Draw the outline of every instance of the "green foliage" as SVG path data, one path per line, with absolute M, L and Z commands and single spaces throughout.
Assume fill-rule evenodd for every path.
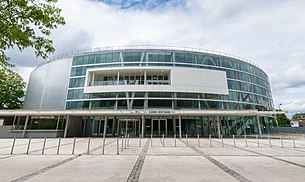
M 277 118 L 278 126 L 290 126 L 290 120 L 287 116 L 286 114 L 277 114 L 276 116 Z M 278 111 L 283 111 L 281 110 L 275 110 Z
M 301 118 L 305 118 L 305 112 L 300 112 L 302 113 L 296 113 L 292 115 L 292 120 L 300 120 Z
M 23 102 L 19 99 L 23 97 L 24 97 L 25 93 L 24 91 L 25 85 L 26 85 L 21 76 L 17 73 L 7 68 L 1 67 L 0 65 L 0 109 L 18 109 L 22 108 L 22 106 Z
M 26 48 L 31 47 L 35 49 L 35 53 L 37 57 L 47 58 L 49 54 L 55 51 L 54 47 L 52 45 L 52 40 L 47 38 L 51 33 L 51 29 L 57 28 L 57 25 L 61 25 L 65 24 L 64 18 L 60 16 L 61 10 L 55 6 L 56 0 L 0 0 L 0 66 L 12 66 L 8 63 L 9 57 L 5 54 L 5 50 L 10 49 L 16 47 L 21 51 Z

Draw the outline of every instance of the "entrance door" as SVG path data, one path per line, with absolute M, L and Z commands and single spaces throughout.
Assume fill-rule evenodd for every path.
M 159 120 L 160 126 L 160 133 L 159 131 L 160 135 L 163 135 L 163 133 L 166 137 L 167 133 L 167 120 L 165 119 L 161 119 Z
M 156 136 L 162 136 L 164 134 L 166 137 L 167 133 L 167 119 L 152 119 L 152 125 L 153 129 L 152 127 L 153 135 Z
M 117 122 L 119 122 L 118 129 L 118 135 L 128 135 L 129 133 L 129 136 L 138 136 L 139 134 L 140 124 L 139 126 L 140 120 L 138 119 L 121 119 Z
M 85 135 L 88 136 L 99 136 L 103 135 L 104 119 L 90 119 L 92 120 L 87 120 L 86 122 Z
M 210 121 L 209 119 L 209 133 L 212 135 L 210 136 L 217 137 L 218 137 L 218 128 L 217 121 L 215 117 L 209 117 Z

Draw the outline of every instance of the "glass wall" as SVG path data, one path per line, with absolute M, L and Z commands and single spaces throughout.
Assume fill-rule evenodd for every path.
M 109 52 L 79 56 L 74 57 L 73 59 L 70 77 L 69 88 L 67 96 L 66 109 L 136 109 L 159 108 L 186 109 L 219 109 L 223 110 L 230 109 L 244 109 L 273 110 L 273 101 L 268 77 L 262 70 L 251 64 L 237 59 L 211 54 L 179 51 L 161 50 L 137 50 L 135 51 L 130 50 L 126 51 L 119 51 Z M 158 93 L 154 92 L 136 92 L 135 94 L 129 93 L 128 97 L 125 93 L 116 93 L 116 92 L 104 94 L 105 93 L 84 94 L 83 91 L 86 71 L 88 68 L 107 67 L 112 66 L 161 66 L 184 67 L 191 67 L 201 69 L 209 69 L 225 71 L 227 75 L 227 79 L 229 91 L 229 95 L 220 95 L 201 93 L 182 93 L 162 92 Z

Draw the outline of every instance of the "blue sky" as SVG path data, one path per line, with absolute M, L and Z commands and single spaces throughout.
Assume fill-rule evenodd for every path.
M 186 2 L 184 1 L 186 0 L 98 0 L 108 5 L 117 7 L 121 9 L 126 9 L 124 10 L 133 9 L 150 10 L 161 9 L 165 6 L 171 5 L 169 6 L 173 6 L 171 7 L 184 6 Z
M 54 45 L 56 49 L 56 55 L 76 50 L 98 47 L 129 45 L 167 45 L 182 46 L 216 50 L 236 55 L 247 59 L 255 63 L 269 75 L 276 109 L 281 102 L 281 107 L 291 113 L 305 111 L 305 37 L 304 0 L 287 1 L 283 0 L 270 0 L 266 1 L 258 0 L 158 0 L 99 0 L 64 0 L 57 3 L 62 10 L 62 14 L 66 20 L 66 25 L 54 30 L 51 37 L 54 41 Z M 17 50 L 9 50 L 12 60 L 16 65 L 15 69 L 27 81 L 31 72 L 42 60 L 35 58 L 33 50 L 27 49 L 21 53 Z

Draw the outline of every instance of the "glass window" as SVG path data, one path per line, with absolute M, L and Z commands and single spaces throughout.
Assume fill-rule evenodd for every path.
M 115 102 L 117 101 L 113 100 L 99 100 L 97 101 L 91 101 L 91 109 L 115 109 Z
M 186 108 L 199 109 L 198 101 L 196 100 L 178 100 L 176 101 L 177 103 L 177 107 L 178 109 L 182 108 Z
M 89 109 L 89 103 L 91 102 L 87 101 L 68 101 L 66 104 L 66 109 Z
M 175 53 L 175 60 L 176 62 L 187 63 L 191 63 L 196 64 L 196 59 L 194 54 L 184 53 Z
M 163 98 L 171 98 L 172 97 L 172 93 L 170 92 L 148 92 L 148 97 Z
M 148 99 L 148 107 L 151 108 L 172 108 L 172 101 L 170 100 L 154 100 L 150 99 L 149 101 Z
M 148 54 L 148 61 L 151 62 L 172 62 L 172 56 L 171 54 L 159 53 L 155 53 L 151 54 Z
M 124 62 L 140 62 L 142 54 L 141 52 L 124 52 L 123 54 L 123 58 Z
M 144 107 L 144 100 L 134 100 L 133 102 L 132 109 L 143 109 Z
M 83 64 L 83 56 L 78 56 L 73 58 L 72 66 L 79 65 Z
M 85 78 L 83 77 L 81 78 L 71 78 L 69 84 L 69 88 L 84 87 L 85 83 Z

